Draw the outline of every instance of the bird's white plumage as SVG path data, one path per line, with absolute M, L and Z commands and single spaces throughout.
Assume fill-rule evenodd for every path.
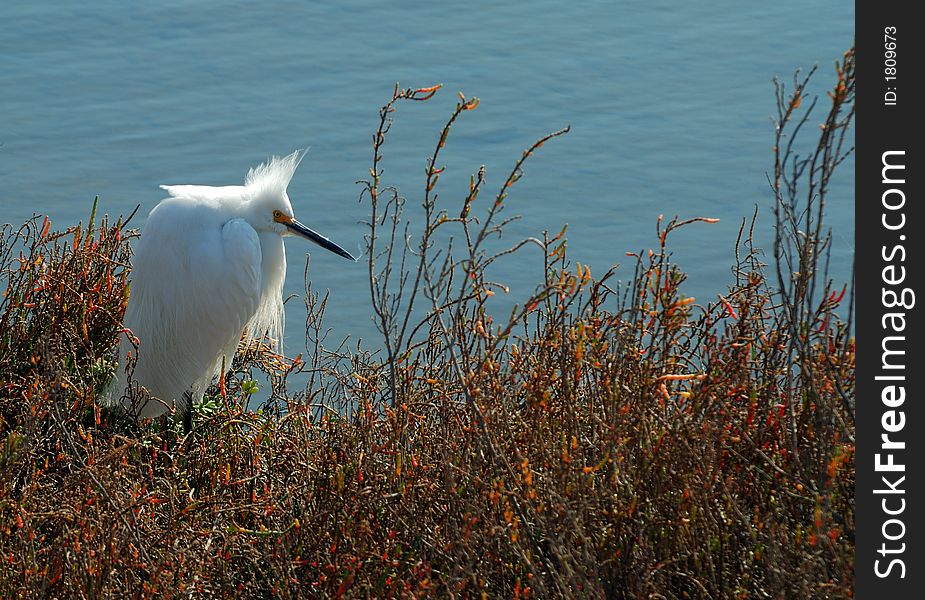
M 281 349 L 284 315 L 281 295 L 287 266 L 282 236 L 298 234 L 350 259 L 349 253 L 294 220 L 286 188 L 304 153 L 300 151 L 282 158 L 276 157 L 249 172 L 243 186 L 214 187 L 189 185 L 162 186 L 170 195 L 152 210 L 143 229 L 133 264 L 129 302 L 123 323 L 138 340 L 137 362 L 131 379 L 161 402 L 143 399 L 139 406 L 131 406 L 130 395 L 124 393 L 129 382 L 124 368 L 134 347 L 126 335 L 120 346 L 120 371 L 109 392 L 110 402 L 120 401 L 142 418 L 165 413 L 173 403 L 184 409 L 184 397 L 199 398 L 214 377 L 220 374 L 223 363 L 228 367 L 244 331 L 250 339 L 267 335 Z

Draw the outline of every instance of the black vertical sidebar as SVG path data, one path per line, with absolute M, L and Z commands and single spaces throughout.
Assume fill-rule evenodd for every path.
M 925 418 L 920 390 L 925 377 L 918 301 L 925 301 L 921 284 L 924 222 L 921 209 L 922 148 L 920 120 L 922 101 L 918 93 L 925 25 L 913 15 L 911 2 L 857 2 L 856 7 L 856 152 L 856 338 L 857 342 L 856 451 L 856 598 L 922 598 L 925 588 L 925 536 L 921 514 L 925 507 L 922 489 Z

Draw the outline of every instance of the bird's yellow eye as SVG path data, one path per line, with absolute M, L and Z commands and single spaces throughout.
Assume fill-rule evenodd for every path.
M 273 216 L 274 220 L 278 222 L 282 222 L 286 220 L 284 213 L 281 212 L 283 211 L 278 210 L 274 210 L 273 212 Z

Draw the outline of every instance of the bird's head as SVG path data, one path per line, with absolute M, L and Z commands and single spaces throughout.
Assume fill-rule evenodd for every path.
M 353 260 L 357 260 L 342 247 L 304 225 L 296 219 L 287 191 L 288 185 L 307 150 L 298 150 L 284 157 L 273 156 L 269 161 L 249 171 L 245 180 L 245 187 L 249 192 L 250 221 L 257 230 L 271 231 L 283 236 L 299 236 L 341 256 Z

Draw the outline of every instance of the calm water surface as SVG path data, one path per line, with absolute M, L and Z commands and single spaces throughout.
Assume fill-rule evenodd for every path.
M 545 133 L 570 123 L 573 132 L 541 148 L 510 198 L 507 215 L 524 215 L 506 233 L 505 242 L 568 225 L 570 256 L 600 273 L 616 261 L 631 267 L 625 253 L 652 247 L 657 215 L 720 217 L 719 225 L 692 227 L 674 237 L 675 256 L 690 275 L 686 294 L 709 301 L 729 283 L 732 248 L 741 219 L 760 206 L 759 239 L 768 248 L 771 198 L 765 177 L 771 158 L 772 77 L 820 64 L 816 90 L 820 94 L 832 82 L 833 62 L 853 43 L 853 6 L 832 0 L 812 2 L 560 2 L 500 3 L 475 0 L 463 4 L 350 2 L 158 2 L 148 6 L 105 0 L 91 3 L 7 2 L 0 10 L 0 222 L 20 222 L 39 211 L 61 228 L 87 217 L 95 194 L 109 214 L 128 213 L 139 203 L 142 217 L 162 198 L 158 183 L 232 184 L 240 182 L 247 168 L 268 156 L 312 146 L 289 190 L 298 218 L 353 251 L 360 246 L 367 206 L 357 203 L 357 180 L 367 177 L 378 107 L 388 99 L 395 82 L 416 87 L 442 82 L 446 86 L 431 102 L 402 105 L 386 149 L 386 182 L 399 186 L 413 208 L 418 205 L 425 161 L 459 90 L 482 99 L 478 109 L 461 117 L 444 152 L 441 202 L 456 208 L 472 174 L 484 163 L 494 191 L 524 148 Z M 350 334 L 378 348 L 363 267 L 290 239 L 287 292 L 301 293 L 305 252 L 313 252 L 311 276 L 315 287 L 332 289 L 327 319 L 334 340 Z M 840 281 L 849 277 L 854 230 L 853 164 L 847 164 L 832 188 L 827 220 L 835 230 L 834 273 Z M 523 299 L 540 279 L 538 252 L 529 251 L 498 266 L 496 277 L 512 285 L 508 303 Z M 304 309 L 294 301 L 287 308 L 287 351 L 302 351 Z

